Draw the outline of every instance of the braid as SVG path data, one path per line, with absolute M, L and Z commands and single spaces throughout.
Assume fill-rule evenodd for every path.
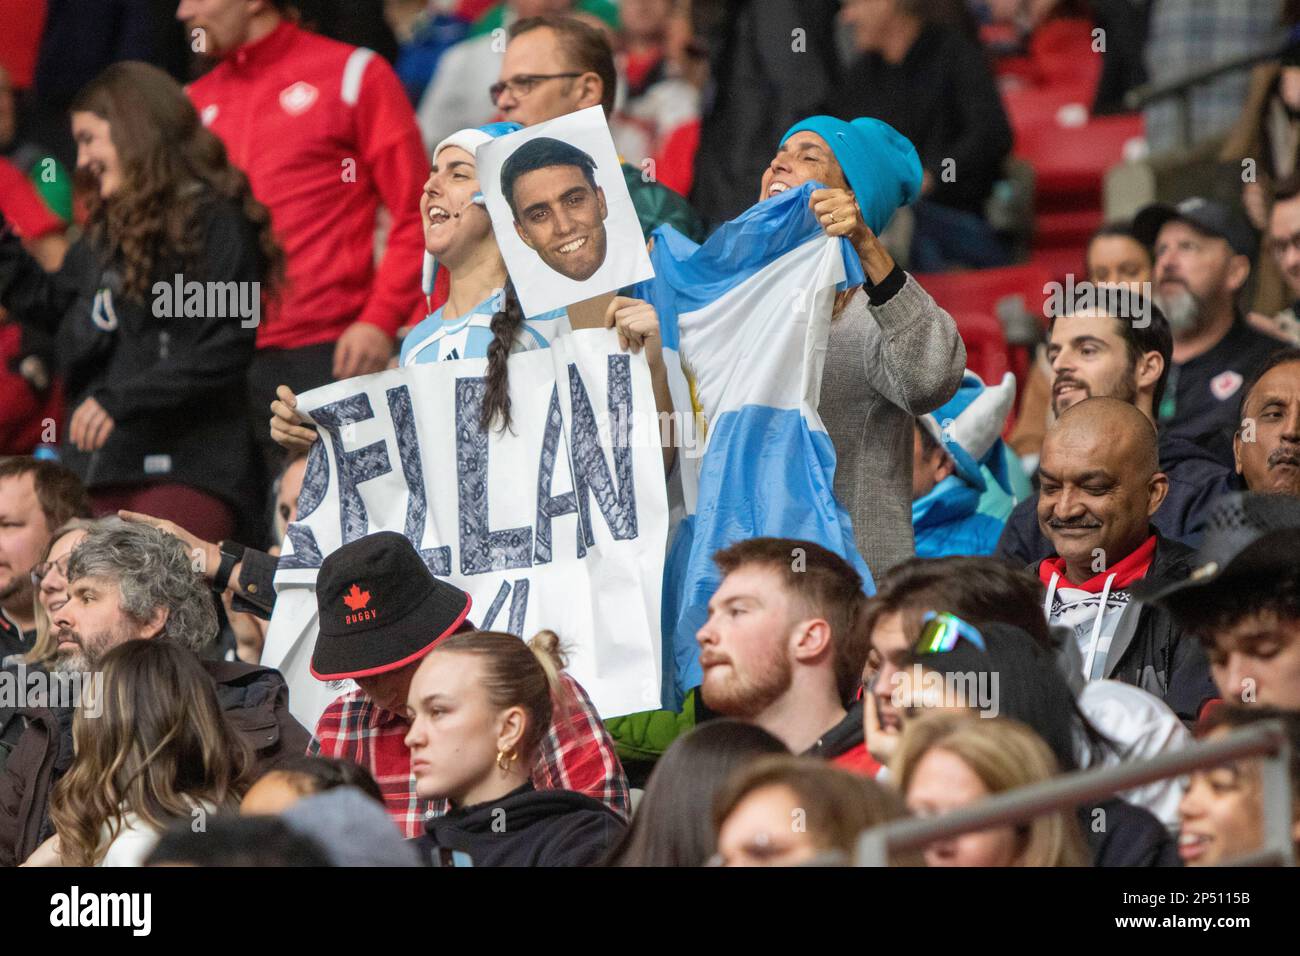
M 523 322 L 522 310 L 511 279 L 507 279 L 504 289 L 504 308 L 493 315 L 490 325 L 494 337 L 487 350 L 488 367 L 486 379 L 486 388 L 480 423 L 483 430 L 487 432 L 500 414 L 500 427 L 504 432 L 511 424 L 507 361 L 512 350 L 517 333 Z

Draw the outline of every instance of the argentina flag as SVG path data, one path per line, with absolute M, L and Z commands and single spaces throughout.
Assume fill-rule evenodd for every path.
M 703 447 L 679 446 L 677 470 L 685 513 L 672 540 L 664 574 L 664 705 L 675 707 L 702 679 L 696 633 L 707 617 L 707 604 L 721 579 L 711 557 L 717 550 L 759 535 L 811 540 L 848 559 L 863 577 L 867 594 L 875 593 L 871 575 L 857 550 L 848 514 L 833 495 L 836 454 L 817 410 L 835 294 L 865 282 L 860 260 L 849 241 L 826 236 L 811 210 L 809 196 L 820 184 L 808 183 L 760 203 L 721 227 L 699 247 L 667 226 L 656 230 L 651 257 L 657 277 L 637 287 L 635 294 L 656 306 L 676 410 L 694 410 L 703 421 Z

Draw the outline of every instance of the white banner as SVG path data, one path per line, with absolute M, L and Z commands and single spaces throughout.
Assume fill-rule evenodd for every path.
M 464 360 L 415 366 L 334 383 L 299 395 L 299 408 L 317 424 L 321 438 L 314 444 L 299 500 L 299 520 L 290 525 L 276 576 L 277 600 L 261 662 L 281 670 L 291 686 L 291 712 L 311 730 L 330 701 L 350 687 L 352 682 L 321 683 L 307 670 L 318 629 L 314 582 L 322 559 L 342 544 L 383 529 L 402 533 L 417 546 L 433 574 L 471 593 L 474 625 L 528 637 L 544 627 L 557 631 L 569 656 L 569 671 L 586 689 L 603 718 L 659 708 L 661 680 L 660 601 L 668 519 L 662 458 L 650 376 L 645 357 L 620 352 L 614 330 L 583 330 L 557 337 L 551 348 L 516 354 L 509 359 L 510 431 L 479 429 L 486 360 Z

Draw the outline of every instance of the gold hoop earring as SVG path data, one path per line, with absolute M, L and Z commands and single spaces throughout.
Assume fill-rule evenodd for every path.
M 497 757 L 497 766 L 504 772 L 509 772 L 513 763 L 517 756 L 513 749 L 509 751 L 499 750 Z

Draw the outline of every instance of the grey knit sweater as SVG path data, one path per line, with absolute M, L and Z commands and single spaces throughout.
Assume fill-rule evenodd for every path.
M 834 492 L 851 517 L 857 545 L 874 578 L 915 553 L 911 521 L 911 484 L 914 417 L 934 410 L 956 394 L 965 367 L 966 351 L 953 319 L 909 274 L 898 289 L 899 269 L 868 293 L 858 292 L 832 324 L 820 393 L 819 411 L 837 454 Z

